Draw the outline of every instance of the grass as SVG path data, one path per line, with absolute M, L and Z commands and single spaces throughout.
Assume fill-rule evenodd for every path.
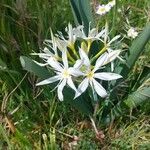
M 72 108 L 70 105 L 59 102 L 55 93 L 50 92 L 50 87 L 45 87 L 42 89 L 35 86 L 37 79 L 34 75 L 23 71 L 19 59 L 20 55 L 25 55 L 31 57 L 29 54 L 33 51 L 38 51 L 42 46 L 42 41 L 50 36 L 49 28 L 52 28 L 55 33 L 58 30 L 62 30 L 69 22 L 73 23 L 73 19 L 68 1 L 66 0 L 58 1 L 60 0 L 45 0 L 27 1 L 1 0 L 0 5 L 0 77 L 0 145 L 0 149 L 39 149 L 43 149 L 47 150 L 52 149 L 68 149 L 71 147 L 75 149 L 102 149 L 107 150 L 111 149 L 117 150 L 119 149 L 146 150 L 150 149 L 149 116 L 149 104 L 145 103 L 137 108 L 119 118 L 108 126 L 102 126 L 100 118 L 98 124 L 98 128 L 100 128 L 104 131 L 105 137 L 102 141 L 96 138 L 90 123 L 89 119 L 84 116 Z M 112 26 L 114 34 L 121 32 L 124 37 L 125 33 L 125 29 L 128 25 L 126 19 L 128 18 L 131 26 L 135 26 L 140 31 L 150 19 L 150 4 L 149 0 L 134 0 L 126 1 L 124 0 L 120 2 L 117 7 L 123 7 L 123 12 L 117 13 L 118 9 L 112 11 L 108 17 Z M 150 44 L 148 44 L 146 48 L 146 52 L 142 55 L 136 64 L 129 80 L 130 84 L 133 84 L 142 71 L 144 67 L 149 65 L 150 52 Z M 130 46 L 132 41 L 125 38 L 123 48 L 126 49 Z M 117 21 L 111 19 L 113 16 L 115 12 L 116 14 Z M 131 93 L 130 85 L 127 92 Z M 103 18 L 99 23 L 103 25 Z

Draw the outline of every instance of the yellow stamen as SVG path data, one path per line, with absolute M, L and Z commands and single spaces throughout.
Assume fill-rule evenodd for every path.
M 64 70 L 62 74 L 62 75 L 64 78 L 68 78 L 70 76 L 70 72 L 69 74 L 68 70 Z
M 91 79 L 92 77 L 93 79 L 94 74 L 94 73 L 95 72 L 91 71 L 87 74 L 87 78 Z

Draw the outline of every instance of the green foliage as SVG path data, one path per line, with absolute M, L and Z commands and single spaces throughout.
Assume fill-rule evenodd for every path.
M 126 78 L 130 72 L 134 65 L 137 60 L 142 52 L 144 51 L 145 45 L 149 42 L 150 38 L 150 24 L 149 22 L 137 39 L 133 41 L 133 42 L 130 48 L 128 53 L 126 57 L 126 62 L 127 64 L 122 67 L 121 72 L 121 76 L 122 74 L 124 78 Z
M 76 25 L 80 25 L 78 24 L 82 25 L 82 23 L 85 27 L 85 33 L 88 34 L 89 26 L 89 22 L 92 28 L 94 25 L 94 19 L 92 13 L 92 9 L 90 4 L 90 0 L 70 0 L 70 4 L 71 4 L 72 11 L 74 15 Z

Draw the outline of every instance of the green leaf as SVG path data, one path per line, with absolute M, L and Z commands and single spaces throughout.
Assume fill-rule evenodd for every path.
M 124 102 L 130 109 L 132 109 L 136 107 L 142 103 L 146 101 L 150 100 L 150 87 L 144 87 L 139 89 L 135 92 L 134 92 L 130 95 L 128 97 Z
M 128 111 L 135 108 L 136 107 L 143 103 L 147 101 L 147 103 L 150 99 L 150 79 L 148 80 L 146 80 L 148 81 L 144 83 L 144 85 L 134 92 L 129 95 L 128 98 L 123 101 L 118 103 L 112 108 L 110 113 L 107 116 L 103 117 L 103 122 L 106 124 L 110 123 L 112 121 L 117 117 L 121 116 L 127 112 Z
M 135 41 L 134 40 L 129 50 L 129 54 L 127 56 L 127 65 L 123 65 L 121 72 L 121 76 L 122 74 L 125 79 L 133 67 L 135 63 L 140 55 L 144 50 L 145 45 L 147 44 L 150 39 L 150 23 L 148 23 L 146 27 L 145 27 L 143 31 Z
M 72 90 L 69 88 L 65 88 L 63 92 L 64 94 L 64 102 L 71 104 L 72 106 L 76 108 L 81 112 L 87 115 L 91 115 L 93 112 L 93 108 L 90 102 L 82 96 L 81 96 L 78 98 L 74 100 L 73 97 L 74 99 L 74 94 L 73 90 Z M 22 65 L 24 70 L 26 70 L 33 73 L 39 77 L 43 79 L 49 78 L 50 76 L 50 72 L 45 68 L 38 65 L 31 59 L 27 57 L 23 56 L 21 56 L 20 59 Z M 54 88 L 54 84 L 50 84 L 51 88 Z
M 85 33 L 88 34 L 89 24 L 90 23 L 91 23 L 91 27 L 95 26 L 94 25 L 94 19 L 92 15 L 92 11 L 90 3 L 90 0 L 70 0 L 70 2 L 72 10 L 74 16 L 75 22 L 78 26 L 79 23 L 80 25 L 83 24 L 85 28 Z
M 25 56 L 21 56 L 20 59 L 21 64 L 24 70 L 26 70 L 33 73 L 39 77 L 43 79 L 48 78 L 50 75 L 49 71 L 45 68 L 38 65 L 32 61 L 33 60 Z

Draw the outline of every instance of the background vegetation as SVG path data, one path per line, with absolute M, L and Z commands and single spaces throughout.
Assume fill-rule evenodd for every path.
M 51 27 L 55 34 L 57 30 L 63 31 L 69 22 L 73 23 L 73 17 L 70 5 L 68 0 L 24 0 L 1 0 L 0 3 L 0 107 L 0 149 L 66 149 L 73 148 L 74 144 L 76 149 L 137 149 L 146 150 L 150 149 L 150 136 L 149 132 L 150 126 L 150 117 L 149 119 L 150 106 L 149 101 L 140 104 L 139 106 L 124 113 L 114 121 L 107 125 L 102 125 L 101 119 L 98 119 L 98 127 L 104 131 L 105 137 L 102 141 L 97 140 L 88 119 L 69 105 L 59 102 L 55 93 L 50 92 L 49 87 L 40 88 L 35 87 L 35 83 L 37 82 L 37 78 L 35 75 L 28 73 L 22 69 L 19 58 L 22 54 L 31 58 L 30 53 L 34 51 L 38 52 L 42 47 L 42 43 L 45 38 L 49 38 Z M 124 37 L 129 25 L 127 20 L 129 20 L 130 25 L 137 28 L 139 32 L 142 31 L 145 26 L 150 20 L 150 0 L 135 0 L 125 1 L 127 0 L 118 1 L 117 5 L 108 16 L 110 25 L 114 35 L 121 33 Z M 150 52 L 150 46 L 149 42 L 146 46 L 145 51 L 139 58 L 125 84 L 125 92 L 129 94 L 142 84 L 136 81 L 144 82 L 149 88 Z M 126 50 L 130 47 L 133 40 L 126 38 L 124 38 L 122 47 Z M 95 19 L 99 20 L 99 26 L 104 26 L 104 18 L 99 19 L 99 16 L 94 15 Z M 96 1 L 90 1 L 94 12 L 95 4 Z M 122 101 L 125 97 L 121 95 L 119 101 Z M 102 106 L 99 111 L 101 113 Z

